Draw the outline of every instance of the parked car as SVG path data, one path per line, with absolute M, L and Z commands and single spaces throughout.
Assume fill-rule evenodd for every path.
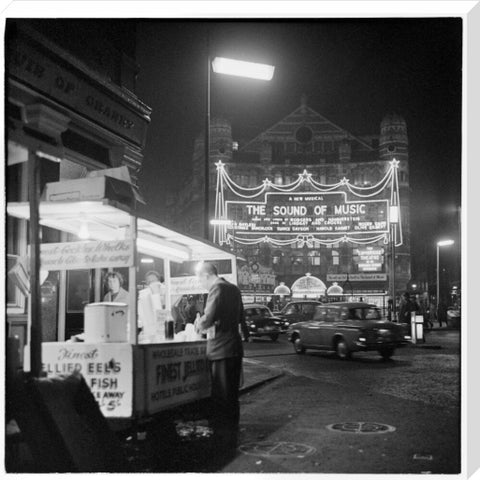
M 272 341 L 276 341 L 281 333 L 281 320 L 273 316 L 273 315 L 269 308 L 260 304 L 244 304 L 245 319 L 248 330 L 251 337 L 259 337 L 266 336 L 270 337 Z
M 292 342 L 296 353 L 302 354 L 308 349 L 334 351 L 340 359 L 349 358 L 354 351 L 368 351 L 377 350 L 384 359 L 388 359 L 393 355 L 396 348 L 406 345 L 411 340 L 407 324 L 392 323 L 382 318 L 380 310 L 376 306 L 361 302 L 340 302 L 322 305 L 316 307 L 313 320 L 291 324 L 287 332 L 287 339 Z
M 279 318 L 286 322 L 290 325 L 298 322 L 312 320 L 314 315 L 315 309 L 318 306 L 322 305 L 322 303 L 318 301 L 310 300 L 295 300 L 286 304 L 282 310 L 276 314 Z

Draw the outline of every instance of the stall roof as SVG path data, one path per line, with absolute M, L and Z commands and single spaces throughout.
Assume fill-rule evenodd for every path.
M 82 224 L 87 225 L 90 239 L 104 241 L 125 239 L 130 227 L 132 215 L 137 218 L 137 250 L 142 253 L 163 258 L 168 258 L 174 261 L 233 259 L 235 255 L 220 248 L 214 243 L 198 238 L 183 234 L 162 225 L 148 215 L 136 212 L 121 204 L 110 200 L 101 200 L 97 201 L 65 201 L 41 202 L 39 208 L 40 224 L 55 229 L 72 234 L 78 235 Z M 29 202 L 7 203 L 7 214 L 22 219 L 29 220 Z

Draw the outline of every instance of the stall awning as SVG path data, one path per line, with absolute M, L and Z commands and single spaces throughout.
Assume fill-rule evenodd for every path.
M 90 240 L 119 240 L 127 238 L 132 216 L 137 217 L 137 248 L 140 253 L 166 258 L 179 262 L 190 260 L 194 261 L 226 259 L 234 259 L 235 255 L 206 240 L 186 235 L 166 227 L 144 214 L 139 214 L 116 202 L 108 200 L 99 201 L 66 201 L 40 202 L 40 224 L 55 229 L 72 234 L 78 235 L 82 226 L 87 228 Z M 7 203 L 7 214 L 25 220 L 29 220 L 29 202 Z

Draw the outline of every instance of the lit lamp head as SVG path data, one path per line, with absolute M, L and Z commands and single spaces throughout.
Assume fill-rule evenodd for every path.
M 448 239 L 446 240 L 438 241 L 437 244 L 438 247 L 454 245 L 454 241 L 450 239 Z
M 275 67 L 270 65 L 243 61 L 221 57 L 215 57 L 212 62 L 212 67 L 214 72 L 217 73 L 235 76 L 250 78 L 259 80 L 270 81 L 273 77 Z

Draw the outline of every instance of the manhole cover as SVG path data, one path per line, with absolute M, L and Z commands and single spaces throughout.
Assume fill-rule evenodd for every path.
M 361 434 L 380 434 L 392 432 L 396 430 L 396 428 L 392 426 L 384 424 L 373 422 L 344 422 L 342 423 L 337 423 L 329 425 L 326 428 L 332 431 Z
M 252 442 L 240 446 L 239 450 L 245 454 L 266 457 L 293 457 L 302 458 L 307 455 L 312 454 L 316 449 L 308 445 L 289 442 Z

